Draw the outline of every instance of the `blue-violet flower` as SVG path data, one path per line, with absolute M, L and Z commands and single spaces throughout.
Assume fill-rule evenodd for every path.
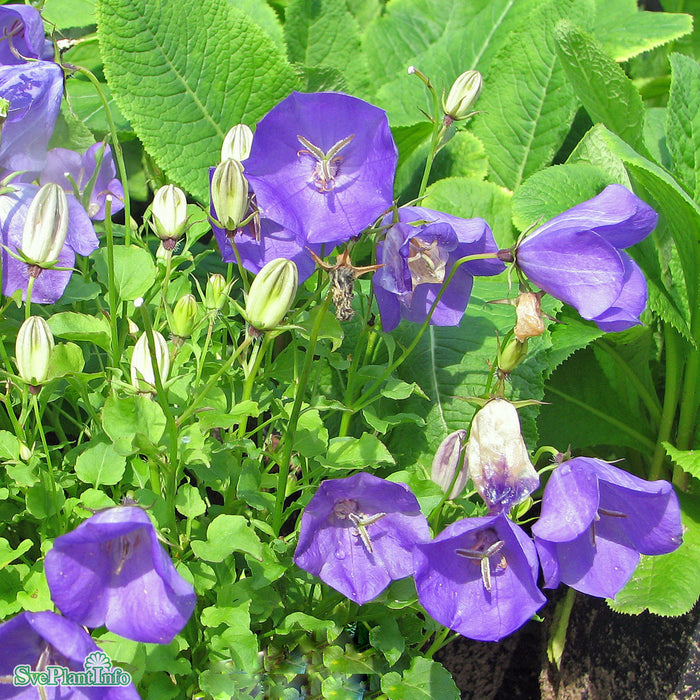
M 53 46 L 45 37 L 43 21 L 39 11 L 30 5 L 20 4 L 8 4 L 0 7 L 0 65 L 24 64 L 26 59 L 51 59 L 53 55 Z

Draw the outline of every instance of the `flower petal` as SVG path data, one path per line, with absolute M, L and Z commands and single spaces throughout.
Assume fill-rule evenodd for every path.
M 592 319 L 600 329 L 610 333 L 624 330 L 640 324 L 639 317 L 646 306 L 647 298 L 647 285 L 644 276 L 636 263 L 626 253 L 621 253 L 622 259 L 625 269 L 623 284 L 620 294 L 611 307 L 598 316 Z

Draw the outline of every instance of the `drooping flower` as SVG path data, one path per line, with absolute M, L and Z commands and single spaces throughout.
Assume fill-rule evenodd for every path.
M 475 415 L 466 449 L 469 474 L 477 491 L 489 507 L 490 512 L 502 512 L 520 503 L 528 497 L 539 485 L 539 478 L 530 460 L 522 435 L 517 410 L 513 404 L 503 399 L 497 398 L 488 402 Z
M 33 6 L 22 4 L 9 4 L 0 7 L 0 65 L 24 64 L 26 59 L 51 59 L 53 55 L 53 48 L 50 41 L 45 38 L 43 21 L 39 12 Z
M 640 268 L 624 250 L 644 239 L 655 228 L 658 217 L 652 208 L 623 186 L 614 184 L 605 188 L 599 195 L 564 212 L 540 227 L 519 244 L 515 253 L 515 263 L 529 279 L 543 290 L 577 309 L 583 319 L 592 320 L 604 331 L 620 331 L 639 324 L 639 316 L 646 306 L 647 294 L 646 282 Z
M 48 152 L 46 164 L 40 176 L 40 184 L 53 182 L 59 185 L 69 194 L 75 194 L 74 182 L 77 187 L 79 198 L 92 220 L 100 221 L 105 219 L 105 200 L 108 195 L 112 195 L 111 213 L 115 214 L 124 208 L 124 192 L 122 184 L 116 177 L 116 170 L 110 146 L 98 141 L 81 154 L 68 149 L 56 148 Z
M 457 430 L 446 437 L 439 446 L 433 459 L 431 471 L 431 480 L 439 485 L 451 500 L 456 498 L 463 492 L 468 480 L 468 468 L 465 450 L 467 438 L 467 430 Z
M 23 612 L 0 625 L 0 677 L 12 677 L 16 667 L 28 666 L 31 672 L 45 671 L 48 666 L 60 666 L 75 672 L 83 671 L 86 658 L 95 652 L 101 654 L 99 648 L 81 626 L 73 621 L 49 611 L 36 612 Z M 60 698 L 64 700 L 140 700 L 133 683 L 123 686 L 78 687 L 60 686 L 44 686 L 47 698 Z M 33 700 L 41 696 L 36 685 L 15 686 L 10 683 L 0 683 L 0 700 Z
M 245 163 L 246 174 L 254 191 L 261 214 L 296 234 L 306 243 L 316 244 L 327 243 L 331 247 L 357 235 L 391 206 L 397 151 L 384 111 L 360 99 L 340 93 L 303 93 L 293 92 L 269 112 L 259 123 L 253 138 L 251 154 Z
M 416 571 L 414 576 L 419 600 L 428 613 L 437 621 L 471 639 L 496 642 L 521 627 L 547 600 L 537 587 L 538 563 L 534 544 L 521 528 L 501 514 L 491 516 L 466 518 L 450 525 L 432 541 L 417 544 L 415 548 Z
M 106 626 L 108 630 L 135 641 L 167 644 L 182 630 L 194 610 L 195 594 L 192 586 L 179 575 L 159 541 L 155 530 L 146 512 L 137 506 L 127 505 L 99 511 L 72 531 L 57 538 L 45 559 L 45 571 L 52 599 L 62 614 L 87 627 Z
M 464 219 L 421 207 L 401 207 L 398 212 L 400 220 L 387 231 L 386 239 L 377 245 L 377 262 L 384 266 L 373 276 L 373 286 L 380 312 L 384 331 L 391 331 L 398 325 L 401 318 L 420 323 L 424 321 L 442 285 L 456 261 L 465 256 L 486 253 L 496 253 L 497 247 L 490 229 L 482 218 Z M 503 264 L 494 258 L 466 262 L 460 266 L 442 296 L 431 318 L 431 325 L 454 326 L 459 324 L 468 303 L 475 275 L 493 276 L 504 270 Z M 388 217 L 382 223 L 389 224 L 392 218 Z
M 532 529 L 545 578 L 545 587 L 554 588 L 562 582 L 575 589 L 593 596 L 614 598 L 633 574 L 641 554 L 656 555 L 674 551 L 682 543 L 682 530 L 678 500 L 671 484 L 665 481 L 645 481 L 598 459 L 579 457 L 563 463 L 552 473 L 543 495 L 541 516 Z
M 326 583 L 357 603 L 362 604 L 376 597 L 394 580 L 410 576 L 414 571 L 412 550 L 415 543 L 426 541 L 430 536 L 427 520 L 422 514 L 417 500 L 406 485 L 387 481 L 366 473 L 359 473 L 347 478 L 323 481 L 307 506 L 302 517 L 299 541 L 294 557 L 295 563 L 301 568 L 319 577 Z
M 63 94 L 63 74 L 61 69 L 56 63 L 45 61 L 35 61 L 27 64 L 0 66 L 0 97 L 10 102 L 8 115 L 3 124 L 0 134 L 0 167 L 5 171 L 29 171 L 27 177 L 31 178 L 41 172 L 46 160 L 47 147 L 55 125 Z
M 30 275 L 30 265 L 12 256 L 9 252 L 18 253 L 22 250 L 25 224 L 30 205 L 39 190 L 39 186 L 20 183 L 11 185 L 12 191 L 0 195 L 0 241 L 3 247 L 0 253 L 2 264 L 2 293 L 8 297 L 18 290 L 24 290 L 23 299 L 25 299 Z M 70 279 L 75 261 L 75 253 L 86 256 L 98 248 L 99 243 L 92 224 L 81 204 L 73 196 L 68 198 L 68 228 L 65 242 L 59 253 L 56 268 L 42 269 L 36 278 L 32 292 L 32 302 L 41 303 L 55 303 L 62 295 Z

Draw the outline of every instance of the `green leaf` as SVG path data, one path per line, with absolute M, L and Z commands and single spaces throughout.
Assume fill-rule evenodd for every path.
M 260 670 L 259 666 L 257 637 L 250 629 L 251 622 L 249 609 L 251 600 L 240 601 L 236 606 L 221 606 L 205 608 L 202 612 L 201 622 L 205 627 L 214 628 L 225 625 L 224 632 L 216 637 L 212 648 L 218 651 L 224 648 L 230 651 L 232 660 L 236 669 L 245 673 L 254 673 Z
M 208 167 L 219 160 L 222 140 L 228 128 L 237 123 L 253 124 L 298 85 L 292 68 L 269 37 L 243 13 L 237 11 L 225 0 L 211 0 L 203 4 L 195 0 L 97 0 L 98 30 L 108 83 L 122 112 L 130 121 L 143 144 L 169 178 L 183 186 L 202 201 L 208 200 Z
M 123 476 L 126 464 L 126 458 L 117 452 L 111 444 L 98 442 L 91 445 L 76 459 L 75 472 L 79 479 L 85 483 L 92 484 L 96 487 L 103 485 L 116 485 Z
M 0 570 L 4 569 L 6 566 L 20 557 L 30 549 L 33 545 L 32 541 L 28 539 L 22 540 L 16 548 L 13 548 L 7 540 L 3 538 L 0 538 Z
M 644 109 L 641 98 L 633 83 L 594 38 L 569 22 L 562 22 L 556 27 L 555 34 L 557 54 L 575 91 L 593 122 L 602 122 L 610 130 L 632 145 L 637 146 L 641 144 Z
M 45 21 L 56 26 L 56 29 L 62 30 L 74 27 L 83 27 L 95 24 L 96 20 L 95 17 L 94 0 L 47 0 L 42 10 L 42 16 Z
M 384 675 L 381 680 L 381 689 L 388 696 L 389 700 L 433 700 L 438 697 L 442 700 L 459 700 L 460 694 L 449 672 L 440 663 L 419 656 L 414 658 L 409 669 L 400 674 L 396 672 L 391 672 Z
M 527 177 L 549 163 L 565 139 L 578 106 L 574 92 L 558 59 L 553 36 L 556 22 L 566 17 L 584 23 L 591 10 L 591 0 L 576 3 L 572 0 L 558 0 L 544 5 L 531 19 L 528 26 L 514 32 L 508 43 L 494 60 L 485 77 L 482 95 L 476 106 L 480 113 L 474 119 L 474 133 L 483 143 L 488 155 L 491 177 L 498 184 L 514 189 Z
M 359 28 L 356 20 L 339 0 L 293 0 L 286 6 L 284 32 L 289 59 L 294 62 L 315 66 L 334 68 L 341 72 L 346 80 L 350 92 L 359 96 L 369 96 L 369 69 L 361 47 Z
M 278 627 L 279 634 L 287 634 L 296 629 L 300 629 L 307 632 L 318 633 L 325 632 L 328 640 L 331 641 L 338 637 L 342 629 L 332 620 L 322 620 L 302 612 L 296 612 L 286 616 L 282 622 Z
M 416 470 L 401 470 L 390 475 L 387 480 L 408 485 L 411 491 L 418 501 L 420 505 L 422 512 L 427 515 L 440 503 L 444 494 L 440 486 L 431 480 L 426 478 Z
M 108 133 L 109 125 L 104 106 L 92 83 L 86 80 L 75 78 L 66 82 L 66 88 L 67 98 L 72 110 L 85 126 L 97 133 Z M 101 83 L 101 87 L 104 92 L 111 113 L 118 131 L 124 133 L 132 131 L 130 123 L 120 111 L 106 83 Z
M 431 170 L 431 180 L 435 181 L 449 177 L 466 177 L 482 180 L 488 175 L 488 159 L 484 146 L 474 134 L 469 131 L 458 131 L 437 154 Z
M 596 0 L 597 8 L 595 25 L 592 32 L 608 54 L 616 61 L 626 61 L 632 57 L 690 33 L 693 27 L 693 21 L 691 15 L 643 11 L 639 10 L 636 0 L 617 0 L 613 2 L 606 0 Z
M 84 151 L 94 144 L 95 138 L 89 128 L 75 115 L 66 107 L 66 103 L 62 103 L 57 121 L 49 143 L 49 149 L 60 147 L 73 150 L 80 152 Z
M 61 312 L 52 315 L 48 320 L 48 324 L 53 334 L 58 337 L 73 340 L 91 342 L 106 350 L 110 350 L 111 342 L 109 323 L 104 316 L 94 316 L 73 312 Z
M 221 562 L 234 551 L 240 551 L 249 554 L 258 560 L 262 560 L 262 550 L 263 546 L 259 538 L 243 516 L 223 514 L 216 517 L 207 528 L 207 541 L 195 540 L 191 541 L 191 547 L 196 556 L 210 562 Z
M 426 109 L 429 103 L 423 82 L 415 76 L 408 75 L 407 68 L 413 64 L 428 76 L 439 92 L 448 90 L 456 78 L 467 69 L 476 68 L 483 72 L 489 68 L 497 51 L 509 43 L 511 30 L 529 20 L 528 16 L 542 0 L 400 0 L 393 0 L 388 5 L 385 13 L 369 26 L 362 40 L 370 67 L 372 84 L 377 86 L 377 104 L 387 110 L 392 126 L 406 126 L 415 123 L 420 117 L 419 109 Z
M 148 251 L 136 246 L 114 246 L 114 280 L 118 295 L 122 301 L 130 301 L 144 295 L 154 282 L 156 274 L 156 268 L 151 255 Z M 93 256 L 97 275 L 101 282 L 107 287 L 109 277 L 107 247 L 99 249 Z
M 360 674 L 372 675 L 377 673 L 377 659 L 370 654 L 356 651 L 351 645 L 347 645 L 343 648 L 339 646 L 334 645 L 324 648 L 323 655 L 323 663 L 324 667 L 330 670 L 334 675 L 339 674 L 347 675 Z
M 223 428 L 228 429 L 238 424 L 243 420 L 249 417 L 256 417 L 260 414 L 260 410 L 256 402 L 250 400 L 246 400 L 235 404 L 226 412 L 215 410 L 209 410 L 198 413 L 198 423 L 202 431 L 206 432 L 214 428 Z
M 51 353 L 47 380 L 61 377 L 69 375 L 79 374 L 83 370 L 85 362 L 82 351 L 79 346 L 72 343 L 61 343 L 54 346 Z
M 684 528 L 683 543 L 676 551 L 661 556 L 642 556 L 641 561 L 627 585 L 619 592 L 614 601 L 607 602 L 614 611 L 637 615 L 646 610 L 655 614 L 667 616 L 683 615 L 692 609 L 700 594 L 700 578 L 698 574 L 700 567 L 700 499 L 696 496 L 679 495 L 682 520 Z
M 4 462 L 13 460 L 15 461 L 19 459 L 21 443 L 14 433 L 4 430 L 0 430 L 0 459 Z
M 544 223 L 566 210 L 599 194 L 605 187 L 613 182 L 612 176 L 602 169 L 587 163 L 578 163 L 553 166 L 542 170 L 534 174 L 516 190 L 512 199 L 513 223 L 519 230 L 524 231 L 530 227 Z
M 180 487 L 175 498 L 175 506 L 179 513 L 180 513 L 188 519 L 196 518 L 202 515 L 206 512 L 206 505 L 204 501 L 201 497 L 198 489 L 190 484 L 183 484 Z
M 280 49 L 284 52 L 284 42 L 283 25 L 274 9 L 264 0 L 228 0 L 229 4 L 236 10 L 243 12 L 254 22 L 262 28 Z
M 387 661 L 390 665 L 394 665 L 402 655 L 405 647 L 405 641 L 403 636 L 395 619 L 388 616 L 381 619 L 379 624 L 371 629 L 369 635 L 369 641 L 372 647 L 382 652 Z
M 166 419 L 160 406 L 154 401 L 149 398 L 137 395 L 120 398 L 115 394 L 111 394 L 105 402 L 102 414 L 103 429 L 113 442 L 116 451 L 125 455 L 129 455 L 136 451 L 139 436 L 143 436 L 152 443 L 157 445 L 162 437 L 166 424 Z
M 680 54 L 672 54 L 669 58 L 671 66 L 672 77 L 667 114 L 667 125 L 666 129 L 667 145 L 673 160 L 673 173 L 695 201 L 700 201 L 700 176 L 697 171 L 700 160 L 700 76 L 700 66 L 697 61 Z
M 62 489 L 56 487 L 56 497 L 55 501 L 53 487 L 47 483 L 38 483 L 25 490 L 26 503 L 29 513 L 39 520 L 44 520 L 56 515 L 60 510 L 65 502 L 65 495 Z
M 330 440 L 327 455 L 319 459 L 323 465 L 330 469 L 363 469 L 371 465 L 382 464 L 394 464 L 394 459 L 389 451 L 377 437 L 369 433 L 363 433 L 360 438 L 346 437 L 338 437 Z
M 318 411 L 316 410 L 306 410 L 300 414 L 294 439 L 294 451 L 306 457 L 313 457 L 326 451 L 328 440 L 328 431 Z
M 697 479 L 700 479 L 700 451 L 696 450 L 677 450 L 674 446 L 667 442 L 663 442 L 666 452 L 673 462 Z

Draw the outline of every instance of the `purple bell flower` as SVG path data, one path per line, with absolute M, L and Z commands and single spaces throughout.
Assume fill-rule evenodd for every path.
M 494 253 L 498 250 L 491 231 L 484 219 L 463 219 L 421 207 L 403 207 L 398 210 L 399 222 L 388 229 L 385 240 L 377 245 L 377 262 L 383 265 L 373 276 L 373 286 L 381 317 L 383 331 L 388 332 L 397 327 L 401 318 L 420 323 L 424 322 L 441 287 L 456 261 L 465 256 L 483 253 Z M 443 294 L 431 318 L 431 325 L 458 326 L 469 301 L 474 275 L 491 276 L 504 271 L 504 264 L 495 258 L 468 262 L 461 265 Z M 387 226 L 392 220 L 389 215 L 383 222 Z
M 435 620 L 469 638 L 484 641 L 498 641 L 522 626 L 547 600 L 537 587 L 538 563 L 534 544 L 521 528 L 502 514 L 490 516 L 465 518 L 450 525 L 432 541 L 417 544 L 415 548 L 415 581 L 419 602 Z
M 27 64 L 0 67 L 0 98 L 6 99 L 10 104 L 7 117 L 2 125 L 0 136 L 0 167 L 6 171 L 28 171 L 32 177 L 36 175 L 44 168 L 47 147 L 55 125 L 63 94 L 63 72 L 56 63 L 44 61 L 37 61 Z
M 49 611 L 22 613 L 0 625 L 0 676 L 12 678 L 15 667 L 28 665 L 33 672 L 46 670 L 46 666 L 61 666 L 75 672 L 83 672 L 86 658 L 95 651 L 104 656 L 90 636 L 75 622 Z M 43 685 L 46 700 L 140 700 L 133 683 L 124 686 L 76 687 Z M 0 700 L 34 700 L 40 697 L 37 686 L 15 686 L 10 683 L 0 683 Z
M 599 459 L 579 457 L 563 463 L 551 475 L 543 495 L 541 516 L 532 529 L 545 578 L 545 587 L 554 588 L 562 582 L 575 589 L 593 596 L 613 598 L 622 589 L 634 572 L 641 554 L 650 555 L 664 554 L 674 550 L 682 543 L 682 530 L 678 500 L 671 484 L 665 481 L 645 481 Z
M 22 4 L 9 4 L 0 7 L 0 65 L 24 64 L 26 59 L 46 59 L 50 60 L 53 56 L 53 45 L 45 38 L 43 21 L 39 12 L 33 6 Z
M 2 268 L 2 295 L 9 296 L 19 289 L 24 290 L 23 299 L 25 299 L 29 278 L 29 266 L 24 262 L 10 255 L 9 251 L 15 252 L 21 249 L 23 236 L 24 224 L 31 201 L 40 189 L 35 185 L 18 183 L 10 186 L 13 191 L 0 195 L 0 242 L 4 246 L 0 252 Z M 44 304 L 55 303 L 62 295 L 70 279 L 75 261 L 75 253 L 86 256 L 98 248 L 99 242 L 91 222 L 81 204 L 73 197 L 68 196 L 67 200 L 69 217 L 66 241 L 59 255 L 56 267 L 70 269 L 43 269 L 36 278 L 32 293 L 32 302 Z
M 58 184 L 69 194 L 75 194 L 75 189 L 65 174 L 70 176 L 77 186 L 80 197 L 91 219 L 100 221 L 105 219 L 105 200 L 108 194 L 112 196 L 111 213 L 114 214 L 123 209 L 124 190 L 122 184 L 116 177 L 116 170 L 110 146 L 102 142 L 98 142 L 86 150 L 82 155 L 69 149 L 55 148 L 48 152 L 46 164 L 40 176 L 40 184 L 51 182 Z M 95 180 L 87 194 L 86 189 L 94 176 Z M 95 171 L 101 159 L 99 170 L 95 178 Z
M 276 106 L 259 122 L 253 138 L 251 153 L 245 163 L 246 176 L 255 192 L 261 215 L 296 233 L 306 244 L 330 244 L 328 249 L 357 235 L 391 206 L 397 153 L 385 112 L 363 100 L 340 93 L 319 93 L 305 94 L 294 92 Z
M 605 188 L 599 195 L 564 212 L 540 227 L 519 244 L 515 253 L 515 263 L 532 282 L 551 295 L 576 308 L 583 318 L 594 321 L 602 331 L 621 331 L 640 323 L 639 316 L 646 306 L 647 296 L 646 281 L 637 264 L 623 250 L 643 240 L 656 226 L 658 216 L 652 208 L 623 186 L 614 184 Z
M 196 597 L 192 586 L 179 575 L 159 541 L 155 529 L 145 511 L 137 506 L 128 505 L 111 508 L 98 512 L 70 532 L 57 538 L 45 559 L 45 571 L 52 599 L 62 613 L 80 624 L 90 627 L 106 626 L 108 630 L 134 641 L 167 644 L 182 630 L 194 610 Z
M 427 520 L 422 514 L 417 500 L 406 485 L 387 481 L 367 473 L 359 473 L 347 478 L 323 481 L 307 506 L 302 517 L 300 534 L 294 560 L 299 567 L 319 577 L 326 583 L 360 605 L 378 596 L 392 581 L 412 575 L 414 571 L 412 548 L 418 542 L 428 541 L 430 535 Z

